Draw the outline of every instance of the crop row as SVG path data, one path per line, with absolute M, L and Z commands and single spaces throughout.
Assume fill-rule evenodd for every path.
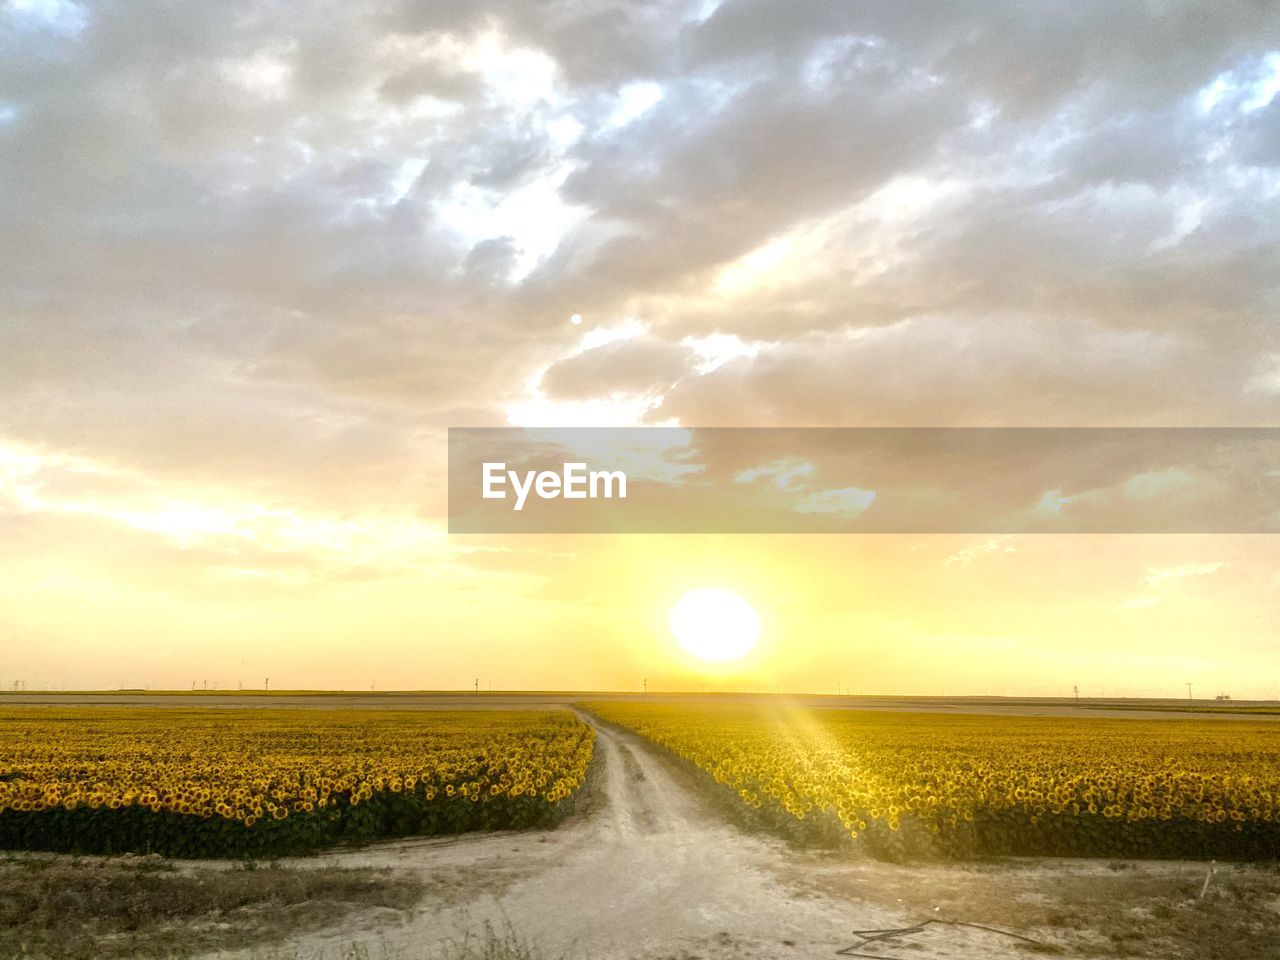
M 1275 859 L 1280 853 L 1280 728 L 1269 722 L 1016 717 L 843 710 L 808 710 L 771 706 L 724 706 L 602 703 L 588 706 L 602 720 L 633 730 L 710 778 L 738 809 L 786 834 L 810 841 L 859 843 L 881 857 L 936 856 L 959 858 L 992 855 L 1121 856 Z
M 436 712 L 124 708 L 0 709 L 0 847 L 91 852 L 154 852 L 190 856 L 237 856 L 301 852 L 345 840 L 527 826 L 556 820 L 585 779 L 594 740 L 590 729 L 567 712 L 499 711 Z

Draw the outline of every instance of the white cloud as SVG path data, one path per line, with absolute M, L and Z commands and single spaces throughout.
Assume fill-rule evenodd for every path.
M 1204 563 L 1191 563 L 1168 567 L 1151 568 L 1147 573 L 1146 582 L 1152 586 L 1171 581 L 1210 575 L 1222 569 L 1226 565 L 1222 562 L 1208 562 Z
M 855 517 L 866 511 L 876 499 L 876 491 L 853 487 L 847 487 L 816 492 L 808 494 L 794 502 L 790 508 L 795 512 L 805 514 L 823 514 Z
M 1126 496 L 1132 499 L 1152 499 L 1175 491 L 1182 490 L 1194 483 L 1192 477 L 1182 470 L 1177 468 L 1163 471 L 1156 471 L 1135 475 L 1125 482 L 1123 489 Z
M 605 125 L 612 129 L 624 127 L 647 113 L 663 99 L 664 91 L 660 84 L 650 81 L 643 81 L 623 86 L 618 92 L 616 104 Z
M 1211 575 L 1226 566 L 1223 562 L 1206 562 L 1204 563 L 1190 563 L 1167 567 L 1153 567 L 1148 569 L 1145 580 L 1148 591 L 1130 598 L 1121 603 L 1121 607 L 1127 609 L 1146 609 L 1161 603 L 1164 595 L 1177 583 L 1186 579 Z
M 22 27 L 47 30 L 67 36 L 76 36 L 84 30 L 89 21 L 89 14 L 83 5 L 72 0 L 10 0 L 8 7 L 10 16 Z
M 508 191 L 495 191 L 469 183 L 455 183 L 448 196 L 434 203 L 434 214 L 467 246 L 474 246 L 482 241 L 508 237 L 514 242 L 517 252 L 508 281 L 515 284 L 525 278 L 557 247 L 568 232 L 587 218 L 587 211 L 564 202 L 559 189 L 573 169 L 573 164 L 565 162 L 547 169 L 527 182 Z
M 1255 372 L 1244 382 L 1244 390 L 1248 392 L 1270 394 L 1280 394 L 1280 352 L 1268 354 L 1255 362 Z
M 1202 114 L 1210 114 L 1220 106 L 1230 106 L 1243 115 L 1267 107 L 1280 90 L 1280 52 L 1271 52 L 1260 59 L 1220 74 L 1198 91 L 1195 98 L 1197 107 Z
M 0 445 L 0 503 L 23 514 L 77 516 L 111 522 L 162 537 L 180 548 L 241 541 L 275 552 L 299 551 L 330 565 L 345 566 L 391 559 L 408 562 L 443 546 L 443 526 L 410 516 L 388 515 L 375 511 L 359 516 L 303 509 L 285 504 L 261 502 L 246 491 L 163 484 L 137 471 L 122 469 L 87 458 L 40 452 L 17 446 Z
M 403 199 L 410 191 L 427 166 L 428 161 L 426 157 L 407 157 L 401 163 L 390 185 L 388 203 L 396 203 Z
M 815 466 L 811 463 L 794 459 L 786 459 L 768 465 L 742 470 L 734 476 L 734 482 L 741 484 L 750 483 L 761 478 L 769 478 L 776 489 L 783 490 L 789 488 L 792 482 L 798 478 L 814 475 Z
M 1060 487 L 1045 492 L 1034 508 L 1035 512 L 1042 513 L 1060 513 L 1063 506 L 1077 499 L 1077 496 L 1063 496 Z
M 646 334 L 648 326 L 636 318 L 628 318 L 617 324 L 609 326 L 597 326 L 583 333 L 579 340 L 566 356 L 573 356 L 610 344 L 629 341 Z M 575 324 L 581 322 L 580 315 L 574 314 L 580 319 Z
M 646 421 L 647 414 L 661 405 L 661 395 L 618 393 L 586 401 L 550 399 L 538 390 L 536 396 L 506 406 L 506 417 L 509 425 L 525 427 L 598 427 L 677 426 L 673 419 L 651 424 Z
M 278 54 L 262 52 L 251 57 L 224 64 L 224 71 L 229 78 L 247 92 L 264 100 L 283 100 L 288 97 L 293 70 L 291 65 Z M 286 51 L 294 48 L 296 44 L 288 44 Z
M 736 334 L 715 333 L 703 336 L 687 336 L 681 339 L 680 344 L 692 350 L 699 357 L 694 369 L 700 375 L 707 374 L 736 359 L 745 358 L 754 358 L 774 344 L 764 341 L 745 341 Z
M 1280 91 L 1280 52 L 1272 52 L 1265 57 L 1263 63 L 1263 70 L 1250 86 L 1250 98 L 1241 105 L 1242 111 L 1251 112 L 1267 107 Z
M 1016 553 L 1017 549 L 1006 537 L 997 537 L 965 548 L 949 556 L 944 560 L 944 564 L 949 565 L 969 566 L 979 559 L 995 555 L 1004 555 Z

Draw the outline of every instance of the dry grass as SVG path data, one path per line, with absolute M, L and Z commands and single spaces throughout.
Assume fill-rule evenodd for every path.
M 527 941 L 508 923 L 498 930 L 492 924 L 486 923 L 481 934 L 467 937 L 450 945 L 446 952 L 446 960 L 546 960 L 543 954 Z
M 0 862 L 0 956 L 80 960 L 111 958 L 184 957 L 211 948 L 247 946 L 280 939 L 292 931 L 329 925 L 353 911 L 380 908 L 399 911 L 408 909 L 420 899 L 424 888 L 418 878 L 371 869 L 311 868 L 300 870 L 250 864 L 238 869 L 213 868 L 177 870 L 157 857 L 85 860 L 15 858 Z
M 508 921 L 499 926 L 486 922 L 480 931 L 468 933 L 459 939 L 446 942 L 442 947 L 429 953 L 430 960 L 563 960 L 563 958 L 549 958 L 519 934 Z M 408 954 L 384 941 L 372 946 L 355 943 L 338 946 L 328 950 L 293 950 L 278 948 L 254 952 L 254 960 L 427 960 L 428 954 L 419 952 Z
M 1100 957 L 1160 957 L 1172 960 L 1218 960 L 1228 956 L 1238 960 L 1272 960 L 1280 942 L 1280 871 L 1273 865 L 1228 865 L 1220 867 L 1201 898 L 1208 867 L 1194 868 L 1190 874 L 1168 875 L 1149 865 L 1116 864 L 1106 882 L 1084 881 L 1063 885 L 1045 912 L 1045 924 L 1061 934 L 1066 942 L 1087 947 Z
M 894 909 L 917 921 L 933 918 L 982 923 L 1020 932 L 1072 956 L 1177 960 L 1274 960 L 1280 940 L 1280 866 L 1273 864 L 1219 864 L 1202 898 L 1209 865 L 1183 862 L 1063 861 L 1002 860 L 979 863 L 898 866 L 872 863 L 861 865 L 854 874 L 834 870 L 823 876 L 796 874 L 797 885 L 809 889 L 838 887 L 843 894 Z

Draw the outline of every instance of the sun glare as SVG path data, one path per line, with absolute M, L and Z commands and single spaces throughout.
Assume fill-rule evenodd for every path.
M 760 632 L 760 618 L 750 604 L 737 594 L 721 588 L 705 588 L 687 592 L 672 608 L 670 616 L 671 631 L 682 649 L 693 656 L 706 662 L 723 663 L 742 658 L 754 648 Z

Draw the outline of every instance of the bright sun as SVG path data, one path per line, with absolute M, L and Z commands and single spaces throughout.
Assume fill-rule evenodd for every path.
M 742 658 L 754 648 L 760 632 L 760 619 L 755 610 L 739 595 L 721 588 L 705 588 L 687 592 L 672 608 L 670 616 L 671 631 L 682 648 L 691 655 L 705 661 L 722 663 Z

